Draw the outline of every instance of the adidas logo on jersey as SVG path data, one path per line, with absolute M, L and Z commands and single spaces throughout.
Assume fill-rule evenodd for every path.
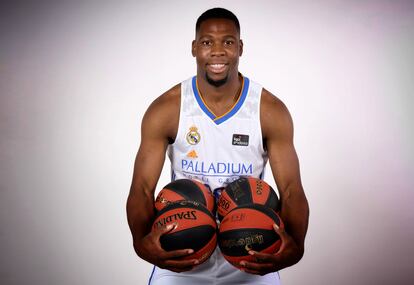
M 198 158 L 198 156 L 195 150 L 192 150 L 187 153 L 187 157 L 192 158 Z

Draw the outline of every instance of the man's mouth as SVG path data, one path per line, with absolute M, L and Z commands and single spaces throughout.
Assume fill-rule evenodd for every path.
M 208 68 L 211 72 L 216 73 L 223 73 L 221 72 L 225 71 L 227 65 L 223 63 L 215 63 L 211 64 L 208 64 Z

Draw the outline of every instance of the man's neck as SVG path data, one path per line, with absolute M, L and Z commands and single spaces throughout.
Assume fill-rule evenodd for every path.
M 218 117 L 219 117 L 228 112 L 234 105 L 237 101 L 242 91 L 243 79 L 242 74 L 238 74 L 232 78 L 229 78 L 227 82 L 221 86 L 217 87 L 207 82 L 205 78 L 200 80 L 197 76 L 197 84 L 199 93 L 205 103 L 209 109 L 211 111 Z
M 229 102 L 229 100 L 236 100 L 240 93 L 243 80 L 241 74 L 237 73 L 237 74 L 230 76 L 227 81 L 223 85 L 219 86 L 215 86 L 207 81 L 206 78 L 201 78 L 204 76 L 197 75 L 197 83 L 199 91 L 201 95 L 206 102 L 216 103 L 225 102 Z

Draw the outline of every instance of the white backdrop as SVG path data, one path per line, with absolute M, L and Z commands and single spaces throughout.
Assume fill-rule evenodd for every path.
M 299 264 L 281 272 L 282 284 L 411 284 L 414 277 L 414 210 L 412 206 L 414 199 L 414 134 L 412 113 L 414 84 L 414 3 L 410 1 L 328 1 L 162 1 L 104 2 L 12 1 L 1 6 L 0 80 L 1 96 L 0 132 L 1 186 L 0 213 L 0 284 L 146 284 L 152 266 L 138 258 L 133 251 L 126 219 L 125 204 L 130 184 L 134 159 L 140 140 L 140 122 L 144 112 L 152 100 L 175 84 L 195 74 L 195 62 L 190 52 L 196 18 L 207 9 L 218 6 L 230 9 L 239 17 L 245 48 L 240 65 L 241 72 L 262 84 L 286 103 L 295 121 L 295 143 L 301 163 L 302 179 L 310 203 L 311 213 L 305 256 Z M 159 188 L 168 182 L 168 167 L 159 182 Z M 269 171 L 266 181 L 275 185 Z

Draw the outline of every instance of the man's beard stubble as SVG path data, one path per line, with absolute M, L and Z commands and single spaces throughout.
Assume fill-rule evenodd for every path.
M 206 74 L 206 79 L 209 84 L 215 86 L 215 87 L 219 87 L 223 85 L 227 82 L 228 78 L 228 75 L 226 75 L 226 77 L 222 79 L 218 80 L 214 80 L 209 77 L 207 73 Z

